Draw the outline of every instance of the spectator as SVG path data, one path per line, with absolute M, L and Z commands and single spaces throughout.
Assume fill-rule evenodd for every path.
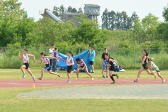
M 95 51 L 95 47 L 92 47 L 91 50 L 89 57 L 89 61 L 91 62 L 89 62 L 91 66 L 91 71 L 92 69 L 91 73 L 94 73 L 94 64 L 93 66 L 94 62 L 94 59 L 96 54 Z

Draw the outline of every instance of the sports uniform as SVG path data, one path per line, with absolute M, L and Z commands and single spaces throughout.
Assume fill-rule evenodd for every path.
M 43 61 L 46 66 L 44 69 L 48 71 L 51 70 L 50 64 L 50 60 L 47 58 L 42 58 L 42 63 Z
M 72 57 L 67 57 L 67 72 L 70 73 L 71 73 L 71 72 L 73 69 L 73 65 L 69 64 L 70 63 L 74 63 L 74 61 Z
M 23 54 L 23 64 L 27 67 L 24 69 L 28 69 L 29 67 L 29 59 L 28 54 L 24 55 L 26 54 Z

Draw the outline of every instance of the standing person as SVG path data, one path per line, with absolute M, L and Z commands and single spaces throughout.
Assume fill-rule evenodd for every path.
M 73 57 L 73 55 L 71 51 L 69 51 L 67 55 L 68 55 L 67 60 L 62 59 L 63 62 L 64 60 L 67 64 L 67 71 L 68 81 L 65 83 L 71 83 L 70 76 L 73 72 L 73 69 L 74 61 L 72 57 Z
M 108 54 L 107 52 L 108 52 L 107 48 L 104 48 L 104 54 L 103 52 L 101 59 L 102 57 L 102 78 L 108 78 L 108 66 L 105 66 L 109 63 L 106 61 L 105 54 L 109 55 Z M 106 70 L 106 76 L 104 76 L 104 70 Z
M 53 57 L 54 57 L 54 52 L 55 44 L 52 44 L 50 50 L 49 48 L 49 53 L 50 55 L 48 56 Z M 52 62 L 52 60 L 54 59 L 50 58 L 50 63 L 51 69 L 53 69 Z
M 95 47 L 92 47 L 91 50 L 89 57 L 89 61 L 91 62 L 89 62 L 91 66 L 92 71 L 90 72 L 93 73 L 94 73 L 94 64 L 93 66 L 94 62 L 94 59 L 96 54 L 95 51 Z
M 58 48 L 54 48 L 54 57 L 55 57 L 52 61 L 53 63 L 52 62 L 53 67 L 52 71 L 53 69 L 53 72 L 56 72 L 56 68 L 58 64 L 59 60 L 58 61 L 59 56 L 58 55 Z M 55 58 L 56 58 L 57 58 L 56 60 Z
M 76 70 L 77 80 L 79 79 L 79 71 L 81 70 L 85 70 L 86 74 L 88 74 L 92 79 L 93 81 L 94 79 L 90 73 L 88 71 L 87 67 L 85 63 L 82 59 L 78 58 L 76 60 L 76 65 L 77 63 L 78 67 Z
M 118 79 L 118 75 L 117 74 L 113 74 L 115 69 L 115 67 L 113 63 L 114 62 L 116 61 L 111 58 L 110 57 L 108 54 L 105 54 L 106 61 L 109 63 L 105 66 L 109 66 L 109 75 L 113 82 L 110 84 L 115 84 L 115 80 L 114 80 L 113 76 L 116 76 Z
M 143 50 L 142 53 L 143 57 L 141 58 L 142 57 L 138 57 L 142 63 L 142 67 L 140 68 L 138 72 L 137 79 L 133 81 L 135 82 L 138 82 L 140 77 L 141 72 L 145 70 L 149 75 L 156 75 L 150 71 L 148 65 L 148 57 L 149 59 L 147 50 Z
M 34 58 L 34 62 L 36 62 L 35 57 L 34 55 L 30 54 L 28 54 L 28 50 L 26 49 L 23 50 L 23 54 L 24 55 L 20 56 L 20 50 L 18 56 L 20 60 L 23 60 L 23 64 L 20 68 L 23 74 L 22 78 L 25 78 L 26 76 L 24 69 L 26 69 L 26 70 L 31 76 L 34 82 L 36 81 L 35 76 L 33 76 L 33 75 L 29 68 L 29 57 L 33 57 Z
M 56 75 L 60 78 L 60 75 L 57 73 L 52 72 L 51 69 L 50 62 L 48 58 L 53 58 L 55 57 L 46 56 L 43 52 L 41 53 L 40 54 L 41 58 L 41 62 L 39 63 L 40 65 L 43 61 L 46 66 L 43 70 L 42 68 L 41 77 L 37 79 L 42 80 L 44 73 L 45 69 L 46 70 L 51 74 Z
M 152 73 L 155 73 L 156 72 L 158 76 L 162 79 L 162 83 L 166 82 L 165 81 L 165 78 L 164 80 L 163 76 L 160 75 L 160 71 L 158 67 L 152 60 L 153 59 L 149 59 L 148 62 L 150 65 L 150 67 L 149 67 L 152 71 Z

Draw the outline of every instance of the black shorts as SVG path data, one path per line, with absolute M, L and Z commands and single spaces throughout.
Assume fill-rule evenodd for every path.
M 109 71 L 115 71 L 116 67 L 114 66 L 110 66 L 109 69 Z
M 90 61 L 89 64 L 92 65 L 94 64 L 94 61 Z
M 24 69 L 28 69 L 29 67 L 29 63 L 25 63 L 23 64 L 27 67 Z
M 71 73 L 72 69 L 73 71 L 73 66 L 71 65 L 69 66 L 67 66 L 67 73 Z
M 84 66 L 79 66 L 82 68 L 84 68 Z
M 144 69 L 148 69 L 148 65 L 146 64 L 142 64 L 142 65 Z

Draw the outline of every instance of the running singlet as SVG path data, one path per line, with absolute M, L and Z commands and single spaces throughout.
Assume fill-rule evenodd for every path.
M 73 59 L 74 58 L 70 57 L 71 58 L 67 57 L 67 65 L 70 66 L 71 64 L 69 63 L 74 63 Z
M 114 63 L 112 61 L 108 61 L 110 60 L 109 58 L 107 62 L 112 66 L 109 67 L 114 67 Z
M 24 63 L 28 63 L 29 61 L 29 59 L 28 54 L 24 55 L 23 53 L 23 61 Z
M 50 62 L 48 58 L 42 58 L 42 62 L 44 62 L 46 64 L 50 64 Z
M 83 67 L 84 65 L 85 64 L 81 61 L 76 63 L 78 64 L 76 65 Z
M 158 68 L 158 67 L 155 63 L 151 61 L 152 65 L 152 68 Z
M 144 62 L 141 63 L 143 64 L 147 64 L 148 62 L 147 55 L 146 58 Z M 144 57 L 143 55 L 142 59 L 142 61 Z

